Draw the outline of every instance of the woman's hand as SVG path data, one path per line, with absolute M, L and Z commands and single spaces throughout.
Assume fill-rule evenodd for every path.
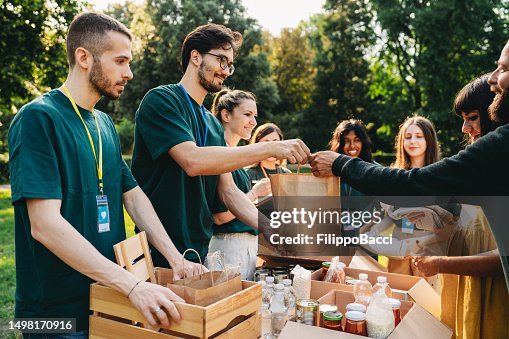
M 271 194 L 271 186 L 270 179 L 266 178 L 263 178 L 255 184 L 251 190 L 253 195 L 257 198 L 267 196 Z

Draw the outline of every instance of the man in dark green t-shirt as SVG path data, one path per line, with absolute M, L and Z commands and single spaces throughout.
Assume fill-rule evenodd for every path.
M 140 281 L 135 276 L 114 263 L 113 245 L 125 239 L 123 202 L 128 213 L 147 234 L 148 238 L 176 267 L 181 276 L 184 270 L 182 258 L 164 230 L 147 197 L 138 186 L 122 157 L 117 133 L 110 116 L 93 108 L 102 95 L 117 100 L 132 75 L 130 68 L 132 35 L 124 25 L 105 15 L 85 12 L 75 18 L 68 29 L 67 46 L 70 69 L 64 85 L 43 95 L 25 106 L 16 114 L 9 131 L 9 144 L 12 196 L 15 213 L 16 289 L 15 318 L 76 318 L 77 337 L 87 337 L 89 309 L 89 284 L 97 280 L 128 296 L 133 304 L 154 327 L 159 323 L 169 325 L 168 315 L 178 322 L 181 317 L 171 300 L 183 301 L 170 290 L 158 285 Z M 185 270 L 198 271 L 198 264 L 186 263 Z
M 149 91 L 144 97 L 136 114 L 135 140 L 132 167 L 133 174 L 151 201 L 166 230 L 181 253 L 188 248 L 196 249 L 202 257 L 206 255 L 212 232 L 213 220 L 212 213 L 220 211 L 221 203 L 242 221 L 254 228 L 258 227 L 258 213 L 255 207 L 236 186 L 230 172 L 270 157 L 284 158 L 293 163 L 306 163 L 310 150 L 299 140 L 263 143 L 240 147 L 228 148 L 225 144 L 222 126 L 202 104 L 208 92 L 218 92 L 222 88 L 224 80 L 234 72 L 233 59 L 242 41 L 241 34 L 221 25 L 209 24 L 197 28 L 188 34 L 183 43 L 181 57 L 184 74 L 179 84 L 162 85 Z M 168 262 L 154 249 L 153 256 L 155 266 L 168 266 Z M 271 229 L 262 226 L 259 230 L 266 235 Z

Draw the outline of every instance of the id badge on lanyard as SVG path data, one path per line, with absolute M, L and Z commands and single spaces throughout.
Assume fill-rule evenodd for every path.
M 108 203 L 107 196 L 105 195 L 97 195 L 96 197 L 97 211 L 97 217 L 98 233 L 102 233 L 111 231 L 110 230 L 110 219 Z

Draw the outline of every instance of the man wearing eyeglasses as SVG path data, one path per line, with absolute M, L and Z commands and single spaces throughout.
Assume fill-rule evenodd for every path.
M 270 157 L 285 158 L 292 163 L 306 163 L 310 151 L 300 139 L 257 144 L 240 147 L 227 148 L 221 123 L 203 106 L 204 97 L 210 92 L 220 91 L 226 78 L 234 73 L 233 59 L 242 43 L 242 35 L 222 25 L 210 24 L 196 28 L 186 36 L 181 51 L 182 66 L 184 74 L 179 83 L 160 86 L 149 91 L 143 99 L 137 111 L 132 171 L 136 179 L 151 201 L 166 230 L 181 253 L 188 248 L 195 248 L 202 258 L 207 254 L 213 223 L 212 214 L 222 211 L 221 203 L 238 218 L 254 228 L 258 228 L 258 210 L 236 186 L 230 172 Z M 168 267 L 168 262 L 157 250 L 153 249 L 153 261 L 156 266 Z M 267 236 L 270 228 L 260 226 L 260 231 Z

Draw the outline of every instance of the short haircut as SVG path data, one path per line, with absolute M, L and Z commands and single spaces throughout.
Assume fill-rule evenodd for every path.
M 365 127 L 361 121 L 356 119 L 348 119 L 340 122 L 332 134 L 332 137 L 328 145 L 330 148 L 330 150 L 339 153 L 344 154 L 345 140 L 345 136 L 354 130 L 355 135 L 362 141 L 362 147 L 360 155 L 359 153 L 359 158 L 367 162 L 373 162 L 372 154 L 374 147 Z
M 243 100 L 253 100 L 256 104 L 256 99 L 253 93 L 245 91 L 239 90 L 232 90 L 225 88 L 216 94 L 213 101 L 212 107 L 212 111 L 213 115 L 223 123 L 221 113 L 223 109 L 227 110 L 228 112 L 233 113 L 234 109 L 240 105 Z
M 181 50 L 181 55 L 182 71 L 185 73 L 190 60 L 191 52 L 196 49 L 199 53 L 206 53 L 213 49 L 222 48 L 225 50 L 233 49 L 235 56 L 242 43 L 243 39 L 241 33 L 232 30 L 222 25 L 212 23 L 200 26 L 188 33 L 184 40 Z
M 69 28 L 66 45 L 69 65 L 72 69 L 76 63 L 75 56 L 75 52 L 77 48 L 81 47 L 89 51 L 94 57 L 100 57 L 109 47 L 109 39 L 104 38 L 110 31 L 122 33 L 132 41 L 133 36 L 129 29 L 123 24 L 111 17 L 104 14 L 88 12 L 79 14 L 74 18 Z

